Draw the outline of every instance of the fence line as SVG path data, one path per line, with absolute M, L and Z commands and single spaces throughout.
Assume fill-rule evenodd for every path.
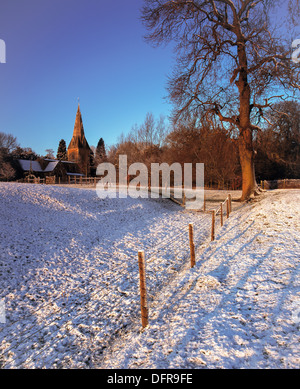
M 265 190 L 268 189 L 293 189 L 300 188 L 300 179 L 278 179 L 276 180 L 261 180 L 260 183 L 260 187 Z
M 80 295 L 81 299 L 87 296 L 83 304 L 76 307 L 76 303 L 72 303 L 66 310 L 62 305 L 47 315 L 43 319 L 44 325 L 39 327 L 34 331 L 32 331 L 37 325 L 38 318 L 20 333 L 18 335 L 20 341 L 16 344 L 12 344 L 7 349 L 3 350 L 2 355 L 6 354 L 10 351 L 18 349 L 23 342 L 34 338 L 37 333 L 48 327 L 56 321 L 59 315 L 67 317 L 61 327 L 66 326 L 70 321 L 70 315 L 75 313 L 75 318 L 82 315 L 86 315 L 86 309 L 92 297 L 104 291 L 107 291 L 99 297 L 102 299 L 108 296 L 111 291 L 105 284 L 91 292 L 91 286 L 88 291 L 84 290 Z M 144 329 L 148 324 L 148 312 L 146 282 L 146 266 L 145 262 L 144 251 L 140 250 L 138 254 L 139 261 L 138 261 L 140 277 L 140 287 L 141 307 L 142 325 Z M 189 239 L 191 267 L 196 266 L 196 260 L 194 240 L 194 223 L 190 223 L 188 231 L 183 231 L 172 238 L 172 243 L 188 235 Z M 43 309 L 52 308 L 55 302 L 65 298 L 65 294 L 63 291 L 50 302 L 39 307 L 30 314 L 22 317 L 9 324 L 10 329 L 16 324 L 27 318 L 34 316 L 34 314 Z M 227 214 L 227 219 L 231 210 L 231 197 L 229 194 L 223 204 L 222 202 L 217 210 L 207 211 L 206 213 L 212 212 L 213 221 L 212 226 L 215 232 L 215 217 L 220 213 L 222 227 L 223 223 L 223 205 L 226 204 Z M 170 241 L 164 242 L 148 252 L 150 259 L 148 263 L 149 265 L 153 259 L 153 255 L 157 254 L 162 247 L 170 246 Z M 67 291 L 68 298 L 75 291 L 77 291 L 78 285 Z M 164 270 L 167 275 L 168 280 L 168 272 L 171 267 L 173 271 L 175 264 L 172 264 Z M 108 270 L 110 272 L 115 269 L 120 269 L 119 264 L 117 264 Z M 115 283 L 123 277 L 123 273 L 118 277 L 114 278 Z M 38 350 L 38 356 L 43 352 L 45 345 Z M 28 357 L 18 365 L 23 365 L 31 357 Z M 31 348 L 29 343 L 26 347 L 26 352 Z M 52 333 L 51 338 L 55 337 L 57 333 Z M 75 320 L 73 314 L 71 319 Z M 99 304 L 103 305 L 100 299 Z M 180 264 L 181 267 L 186 264 Z M 156 288 L 160 288 L 159 284 Z M 156 293 L 155 290 L 151 293 Z M 21 338 L 24 334 L 26 336 Z M 121 326 L 119 330 L 123 328 Z
M 209 211 L 212 215 L 211 234 L 211 241 L 215 240 L 215 226 L 216 216 L 220 211 L 221 226 L 223 226 L 223 205 L 226 204 L 226 213 L 228 219 L 232 209 L 232 198 L 229 193 L 224 202 L 219 204 L 221 205 L 215 210 Z M 193 223 L 189 223 L 189 239 L 190 251 L 191 269 L 196 265 L 196 261 L 194 241 L 194 228 Z M 148 325 L 148 309 L 147 312 L 147 321 L 145 321 L 143 309 L 141 313 L 142 324 L 143 328 Z M 141 302 L 143 298 L 142 293 L 144 295 L 148 294 L 146 290 L 141 290 Z M 139 257 L 140 262 L 140 254 L 141 252 L 144 258 L 144 253 L 141 249 L 138 253 Z M 145 277 L 144 273 L 147 269 L 143 268 L 143 272 L 141 277 Z M 144 283 L 142 288 L 146 288 L 146 283 Z M 203 209 L 205 211 L 205 204 Z
M 195 251 L 194 240 L 193 225 L 191 222 L 189 225 L 189 235 L 190 247 L 191 263 L 191 267 L 192 269 L 195 265 L 196 264 L 195 259 Z
M 77 185 L 81 186 L 88 185 L 96 186 L 97 182 L 102 178 L 100 177 L 91 177 L 83 176 L 79 174 L 75 175 L 76 174 L 69 173 L 67 177 L 49 176 L 43 177 L 45 178 L 36 177 L 33 175 L 29 175 L 22 179 L 18 180 L 18 182 L 32 183 L 37 184 L 62 184 Z M 281 189 L 300 188 L 300 179 L 278 179 L 276 180 L 261 180 L 259 185 L 263 189 Z M 215 186 L 210 184 L 206 188 L 218 189 L 218 190 L 223 188 L 219 188 L 219 185 Z M 174 198 L 174 201 L 181 205 L 182 204 Z M 237 189 L 235 184 L 232 189 L 233 190 Z M 205 209 L 205 199 L 204 201 L 204 211 Z M 184 198 L 183 203 L 184 205 Z
M 140 276 L 140 289 L 141 309 L 141 315 L 142 327 L 145 328 L 148 324 L 148 314 L 147 295 L 146 282 L 145 261 L 144 252 L 139 250 L 138 255 L 139 274 Z

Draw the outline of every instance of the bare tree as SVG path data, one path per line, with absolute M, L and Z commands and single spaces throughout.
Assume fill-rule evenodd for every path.
M 45 158 L 52 159 L 56 158 L 55 157 L 54 154 L 54 150 L 52 149 L 47 149 L 45 150 L 46 152 Z
M 31 148 L 22 148 L 18 146 L 11 152 L 11 156 L 15 159 L 35 160 L 39 157 L 38 156 Z
M 0 179 L 4 179 L 9 180 L 13 178 L 14 178 L 16 172 L 14 168 L 12 167 L 11 162 L 11 154 L 18 146 L 17 139 L 13 135 L 0 132 Z
M 272 124 L 263 131 L 259 133 L 255 141 L 258 153 L 256 159 L 256 167 L 258 175 L 262 179 L 300 178 L 300 104 L 294 101 L 285 101 L 275 105 L 276 111 L 270 112 L 269 119 Z
M 5 149 L 7 153 L 9 153 L 17 147 L 18 145 L 16 137 L 15 138 L 12 134 L 8 134 L 1 132 L 0 133 L 0 149 Z
M 16 173 L 15 169 L 13 168 L 9 162 L 5 162 L 1 161 L 1 156 L 0 159 L 0 179 L 2 178 L 6 180 L 9 180 L 14 178 Z
M 175 51 L 177 55 L 177 66 L 169 81 L 169 96 L 175 107 L 174 119 L 197 114 L 200 121 L 204 116 L 207 122 L 218 123 L 227 131 L 237 138 L 242 175 L 242 200 L 248 199 L 257 189 L 254 168 L 255 152 L 253 148 L 253 134 L 261 129 L 262 124 L 267 120 L 266 113 L 279 98 L 283 98 L 300 91 L 299 68 L 291 59 L 291 40 L 288 44 L 279 34 L 284 30 L 272 26 L 272 8 L 276 5 L 281 6 L 288 3 L 274 0 L 146 0 L 142 12 L 142 18 L 149 32 L 145 39 L 156 44 L 175 42 Z M 299 15 L 299 0 L 289 0 L 288 4 L 290 15 Z
M 147 147 L 151 147 L 155 142 L 155 122 L 154 115 L 151 113 L 147 113 L 144 122 L 140 127 L 138 131 L 138 137 L 139 141 L 145 145 Z
M 159 147 L 163 146 L 164 140 L 168 131 L 168 126 L 166 122 L 166 118 L 162 115 L 156 120 L 152 112 L 148 112 L 143 123 L 139 127 L 136 123 L 133 127 L 129 135 L 130 140 L 139 143 L 145 147 L 152 149 L 153 146 Z
M 186 126 L 178 125 L 167 137 L 166 141 L 168 146 L 165 151 L 164 157 L 170 163 L 178 162 L 182 164 L 187 163 L 191 163 L 195 164 L 198 162 L 204 163 L 205 167 L 205 184 L 207 185 L 211 182 L 218 184 L 218 187 L 223 188 L 225 183 L 228 183 L 237 178 L 238 166 L 238 158 L 235 143 L 222 128 L 213 128 L 203 125 L 200 128 L 194 127 L 193 121 Z

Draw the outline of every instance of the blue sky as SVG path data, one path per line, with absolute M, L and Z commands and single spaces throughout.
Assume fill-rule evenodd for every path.
M 68 146 L 72 136 L 79 96 L 86 137 L 90 145 L 96 146 L 101 136 L 107 146 L 115 143 L 121 133 L 127 133 L 135 123 L 140 124 L 144 121 L 147 112 L 152 112 L 157 119 L 162 113 L 167 117 L 171 112 L 171 107 L 165 98 L 167 94 L 166 87 L 167 77 L 172 71 L 175 61 L 171 46 L 153 48 L 142 39 L 146 31 L 140 20 L 140 10 L 144 0 L 0 0 L 0 38 L 6 42 L 6 64 L 0 63 L 0 131 L 13 134 L 22 147 L 30 147 L 37 153 L 43 155 L 49 147 L 56 153 L 60 139 L 65 139 Z M 287 4 L 287 0 L 276 3 L 274 24 L 279 27 L 275 20 L 278 16 L 286 22 L 283 29 L 291 34 L 291 38 L 300 38 L 293 33 L 289 21 L 283 11 Z
M 60 139 L 65 139 L 67 145 L 71 140 L 79 96 L 86 137 L 90 145 L 96 146 L 101 136 L 108 146 L 114 143 L 122 132 L 126 134 L 135 123 L 142 124 L 147 112 L 152 112 L 157 119 L 161 113 L 167 117 L 171 111 L 171 107 L 165 98 L 167 75 L 171 73 L 174 62 L 171 48 L 153 48 L 142 39 L 146 31 L 140 20 L 140 9 L 143 4 L 143 0 L 116 0 L 112 1 L 94 0 L 1 0 L 0 11 L 0 38 L 6 42 L 6 64 L 0 64 L 0 131 L 13 134 L 22 147 L 30 147 L 39 154 L 45 154 L 45 150 L 51 148 L 56 152 Z

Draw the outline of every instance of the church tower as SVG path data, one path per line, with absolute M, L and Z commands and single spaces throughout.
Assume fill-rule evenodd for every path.
M 80 108 L 79 103 L 78 105 L 73 134 L 71 141 L 68 147 L 68 161 L 74 162 L 78 164 L 82 173 L 87 176 L 89 175 L 90 167 L 90 156 L 91 150 L 87 141 L 85 137 L 84 130 Z

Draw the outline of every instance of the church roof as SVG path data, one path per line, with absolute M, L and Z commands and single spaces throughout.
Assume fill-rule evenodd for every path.
M 28 160 L 18 159 L 18 161 L 23 171 L 26 172 L 31 170 L 34 173 L 49 173 L 53 172 L 58 165 L 62 165 L 67 175 L 83 175 L 80 173 L 78 173 L 78 166 L 76 163 L 69 161 L 64 161 L 48 159 L 44 158 L 43 161 L 47 162 L 47 166 L 43 169 L 40 164 L 39 161 L 35 160 L 34 161 Z
M 30 171 L 30 170 L 34 172 L 43 172 L 43 170 L 39 162 L 35 160 L 34 161 L 28 160 L 18 159 L 20 160 L 18 160 L 20 164 L 23 171 Z
M 57 161 L 53 161 L 49 162 L 45 169 L 44 168 L 44 172 L 52 172 L 55 168 L 59 162 L 58 159 Z

